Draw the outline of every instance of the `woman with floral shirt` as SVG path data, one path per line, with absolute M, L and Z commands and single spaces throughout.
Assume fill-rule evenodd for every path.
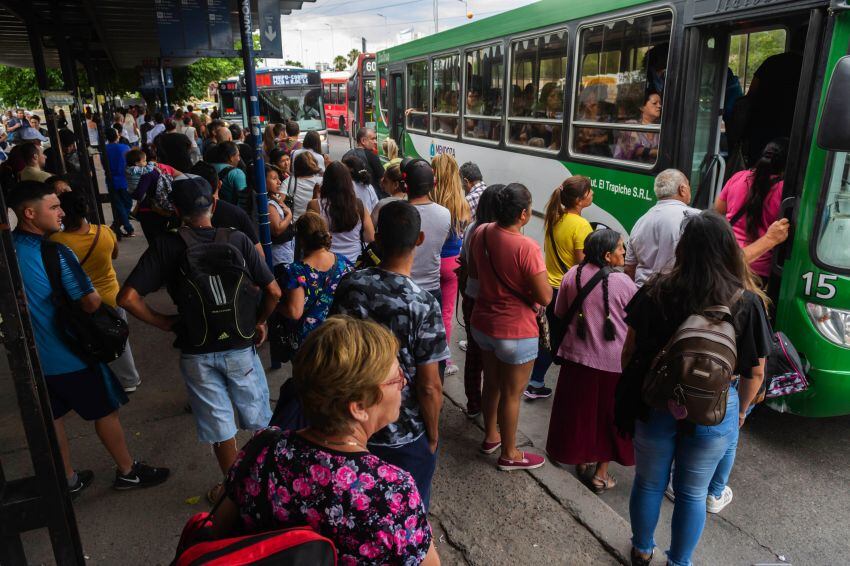
M 306 524 L 335 543 L 341 566 L 374 565 L 434 566 L 440 563 L 432 541 L 432 534 L 419 493 L 411 474 L 370 454 L 366 445 L 370 436 L 398 418 L 405 379 L 397 361 L 398 341 L 390 332 L 375 322 L 334 315 L 306 339 L 293 362 L 293 374 L 301 402 L 311 426 L 297 432 L 278 432 L 270 446 L 261 449 L 254 463 L 242 474 L 240 462 L 246 453 L 256 453 L 251 442 L 264 441 L 259 435 L 249 442 L 232 467 L 225 485 L 226 498 L 215 514 L 213 529 L 216 536 L 229 536 L 241 532 L 259 532 Z

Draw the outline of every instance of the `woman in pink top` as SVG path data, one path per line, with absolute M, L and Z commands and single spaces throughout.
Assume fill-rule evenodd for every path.
M 766 233 L 769 227 L 778 217 L 782 198 L 788 141 L 786 137 L 772 140 L 765 148 L 760 158 L 753 169 L 739 172 L 731 177 L 722 190 L 715 203 L 715 211 L 726 216 L 730 222 L 739 245 L 743 248 L 756 241 Z M 753 272 L 764 278 L 770 275 L 772 260 L 772 251 L 768 251 L 750 263 Z
M 538 350 L 537 305 L 548 305 L 552 296 L 552 288 L 548 283 L 546 269 L 539 245 L 532 239 L 523 235 L 520 229 L 531 219 L 531 194 L 525 186 L 511 182 L 496 197 L 497 221 L 477 228 L 472 237 L 469 276 L 479 281 L 479 293 L 471 316 L 472 336 L 482 351 L 484 381 L 482 400 L 485 428 L 485 438 L 479 450 L 489 455 L 502 448 L 497 467 L 505 471 L 536 468 L 543 465 L 544 457 L 519 451 L 515 445 L 520 400 L 527 383 Z
M 608 472 L 609 461 L 615 461 L 624 466 L 634 466 L 634 452 L 631 441 L 619 435 L 614 424 L 614 393 L 622 371 L 621 354 L 627 332 L 624 309 L 638 289 L 629 276 L 611 269 L 625 264 L 625 248 L 621 235 L 616 231 L 605 229 L 593 232 L 586 238 L 584 245 L 585 260 L 570 269 L 564 277 L 556 301 L 554 314 L 568 326 L 557 352 L 558 357 L 563 361 L 551 413 L 547 442 L 547 453 L 552 460 L 562 464 L 574 464 L 579 477 L 597 493 L 613 488 L 617 482 Z M 593 280 L 594 285 L 568 321 L 572 304 Z M 586 462 L 596 462 L 595 470 L 588 469 Z M 595 279 L 601 269 L 601 279 Z

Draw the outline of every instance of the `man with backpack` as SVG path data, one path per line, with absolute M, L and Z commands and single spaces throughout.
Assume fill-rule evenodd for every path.
M 85 420 L 93 421 L 99 438 L 114 460 L 117 468 L 113 487 L 118 491 L 158 485 L 169 477 L 168 468 L 158 468 L 134 461 L 129 452 L 117 411 L 128 399 L 113 373 L 104 363 L 88 358 L 79 343 L 74 343 L 64 329 L 55 294 L 64 293 L 64 299 L 79 317 L 85 317 L 101 308 L 101 299 L 73 253 L 67 246 L 49 241 L 46 237 L 60 230 L 63 213 L 59 200 L 52 187 L 38 181 L 22 181 L 10 194 L 8 203 L 17 216 L 18 224 L 12 236 L 24 285 L 40 365 L 48 391 L 56 434 L 71 495 L 76 496 L 90 484 L 94 475 L 91 470 L 76 471 L 71 464 L 69 443 L 64 426 L 64 416 L 72 410 Z
M 377 154 L 377 139 L 375 129 L 363 127 L 358 129 L 356 133 L 356 139 L 357 147 L 356 149 L 368 166 L 370 173 L 372 186 L 376 188 L 380 187 L 380 183 L 385 171 Z
M 266 321 L 282 294 L 272 274 L 248 237 L 233 228 L 214 228 L 211 222 L 213 202 L 212 189 L 206 180 L 194 176 L 174 180 L 170 197 L 183 223 L 176 233 L 172 232 L 157 239 L 142 256 L 118 296 L 118 304 L 142 321 L 178 335 L 174 345 L 181 350 L 180 367 L 196 422 L 199 440 L 212 445 L 222 472 L 227 473 L 237 455 L 236 437 L 237 427 L 255 431 L 268 425 L 271 415 L 266 377 L 256 349 L 266 338 Z M 153 310 L 142 298 L 164 285 L 177 307 L 178 315 L 167 315 Z M 209 494 L 212 500 L 219 494 L 217 485 Z

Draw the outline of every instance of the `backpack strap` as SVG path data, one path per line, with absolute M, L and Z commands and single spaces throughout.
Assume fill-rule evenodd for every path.
M 586 298 L 593 289 L 611 270 L 609 267 L 603 267 L 583 286 L 580 293 L 573 301 L 570 305 L 566 314 L 562 319 L 564 327 L 568 326 L 580 308 Z
M 564 274 L 566 274 L 569 269 L 563 261 L 559 254 L 555 241 L 553 233 L 554 231 L 554 226 L 551 226 L 547 233 L 552 250 L 554 256 Z
M 198 245 L 203 243 L 197 236 L 191 228 L 187 226 L 180 226 L 177 230 L 177 232 L 188 248 Z
M 69 300 L 62 281 L 61 274 L 61 264 L 58 245 L 54 242 L 43 238 L 40 249 L 43 263 L 51 288 L 51 300 L 54 305 L 59 305 L 64 304 Z
M 742 206 L 736 213 L 729 221 L 730 226 L 734 226 L 746 213 L 746 206 Z
M 231 233 L 236 229 L 229 227 L 220 227 L 216 229 L 214 240 L 215 243 L 229 243 Z

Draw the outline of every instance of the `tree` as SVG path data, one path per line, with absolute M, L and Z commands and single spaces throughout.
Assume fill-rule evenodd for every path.
M 303 66 L 302 62 L 293 60 L 286 59 L 285 64 L 286 66 L 299 67 L 303 67 Z
M 21 107 L 32 109 L 41 108 L 41 97 L 36 78 L 34 68 L 19 68 L 0 65 L 0 102 L 4 108 Z M 48 69 L 48 87 L 52 90 L 60 90 L 64 88 L 60 72 L 55 69 Z
M 357 59 L 361 52 L 357 49 L 352 49 L 347 55 L 347 62 L 349 67 L 353 67 Z
M 335 71 L 341 71 L 345 70 L 348 65 L 348 63 L 345 56 L 339 55 L 334 58 L 333 63 L 333 67 Z
M 207 88 L 210 82 L 217 81 L 236 75 L 243 69 L 242 60 L 237 58 L 201 58 L 186 67 L 173 69 L 174 82 L 175 86 L 169 93 L 169 98 L 176 100 L 186 100 L 193 97 L 198 98 L 205 98 L 207 94 Z

